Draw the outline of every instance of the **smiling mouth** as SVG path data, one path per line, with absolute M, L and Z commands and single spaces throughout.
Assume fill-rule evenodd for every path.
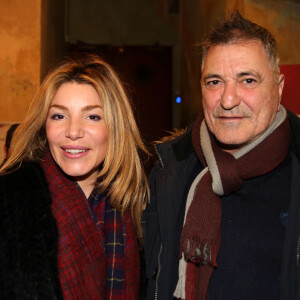
M 88 150 L 73 149 L 64 149 L 64 151 L 68 153 L 75 154 L 82 153 L 88 151 Z

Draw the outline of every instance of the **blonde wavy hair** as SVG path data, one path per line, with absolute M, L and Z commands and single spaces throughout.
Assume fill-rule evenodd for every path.
M 149 190 L 146 177 L 140 159 L 140 152 L 148 153 L 143 143 L 133 115 L 130 103 L 118 76 L 112 67 L 95 55 L 86 55 L 77 59 L 68 59 L 52 70 L 46 77 L 32 102 L 26 117 L 17 129 L 13 137 L 9 157 L 0 170 L 1 175 L 16 166 L 20 167 L 23 161 L 40 161 L 49 149 L 46 137 L 45 126 L 49 108 L 52 100 L 60 86 L 66 83 L 72 82 L 80 84 L 89 84 L 95 88 L 102 102 L 104 117 L 108 133 L 108 144 L 106 157 L 103 163 L 103 167 L 99 173 L 101 191 L 105 191 L 109 196 L 112 206 L 123 213 L 129 209 L 139 238 L 142 238 L 141 215 L 149 197 Z

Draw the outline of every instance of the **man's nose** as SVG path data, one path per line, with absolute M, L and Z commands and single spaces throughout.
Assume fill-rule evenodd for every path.
M 234 82 L 226 82 L 224 85 L 224 89 L 222 94 L 220 103 L 224 110 L 229 110 L 239 105 L 240 103 L 240 98 L 237 91 L 237 84 Z
M 70 138 L 71 140 L 75 140 L 79 138 L 83 137 L 84 133 L 84 129 L 81 121 L 76 119 L 70 119 L 67 125 L 66 130 L 66 137 Z

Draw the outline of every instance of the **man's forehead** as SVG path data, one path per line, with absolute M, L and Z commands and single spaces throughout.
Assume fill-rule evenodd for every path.
M 255 45 L 256 46 L 258 46 L 264 48 L 264 46 L 261 40 L 257 39 L 253 39 L 242 38 L 238 39 L 231 40 L 225 43 L 221 43 L 215 44 L 210 47 L 207 52 L 208 53 L 213 49 L 219 47 L 239 46 L 243 46 L 247 47 Z
M 202 73 L 202 78 L 209 78 L 215 76 L 220 76 L 225 73 L 230 72 L 232 76 L 239 77 L 247 75 L 258 75 L 263 69 L 268 68 L 272 68 L 266 53 L 265 49 L 260 41 L 253 40 L 249 40 L 242 43 L 236 43 L 224 44 L 216 45 L 210 48 L 204 61 Z
M 258 72 L 254 69 L 244 69 L 246 70 L 242 70 L 233 74 L 237 79 L 240 78 L 247 76 L 253 76 L 259 78 L 261 77 L 260 73 Z M 213 78 L 217 78 L 221 79 L 222 78 L 222 74 L 217 72 L 207 73 L 203 72 L 202 78 L 205 80 Z
M 260 40 L 253 40 L 255 39 L 248 40 L 242 39 L 244 40 L 239 40 L 232 42 L 225 43 L 219 44 L 214 45 L 209 48 L 205 58 L 204 59 L 204 65 L 208 58 L 210 58 L 213 54 L 214 56 L 219 55 L 221 55 L 222 60 L 228 58 L 223 56 L 225 51 L 226 52 L 230 51 L 233 52 L 235 51 L 235 55 L 237 56 L 239 55 L 241 51 L 245 51 L 255 53 L 259 53 L 259 54 L 264 56 L 264 58 L 267 58 L 267 54 L 264 46 Z

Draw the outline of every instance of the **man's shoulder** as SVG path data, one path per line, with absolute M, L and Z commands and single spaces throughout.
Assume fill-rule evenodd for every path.
M 173 132 L 168 136 L 163 138 L 160 142 L 156 143 L 156 147 L 162 159 L 167 161 L 174 157 L 177 161 L 181 161 L 187 158 L 193 151 L 192 139 L 191 134 L 191 128 L 185 128 L 187 129 L 177 130 Z
M 288 111 L 289 120 L 291 125 L 293 126 L 300 127 L 300 120 L 299 116 L 294 113 L 290 111 Z
M 288 113 L 290 126 L 291 130 L 291 143 L 290 148 L 291 146 L 291 151 L 296 155 L 299 161 L 300 161 L 300 118 L 295 114 L 289 111 Z

